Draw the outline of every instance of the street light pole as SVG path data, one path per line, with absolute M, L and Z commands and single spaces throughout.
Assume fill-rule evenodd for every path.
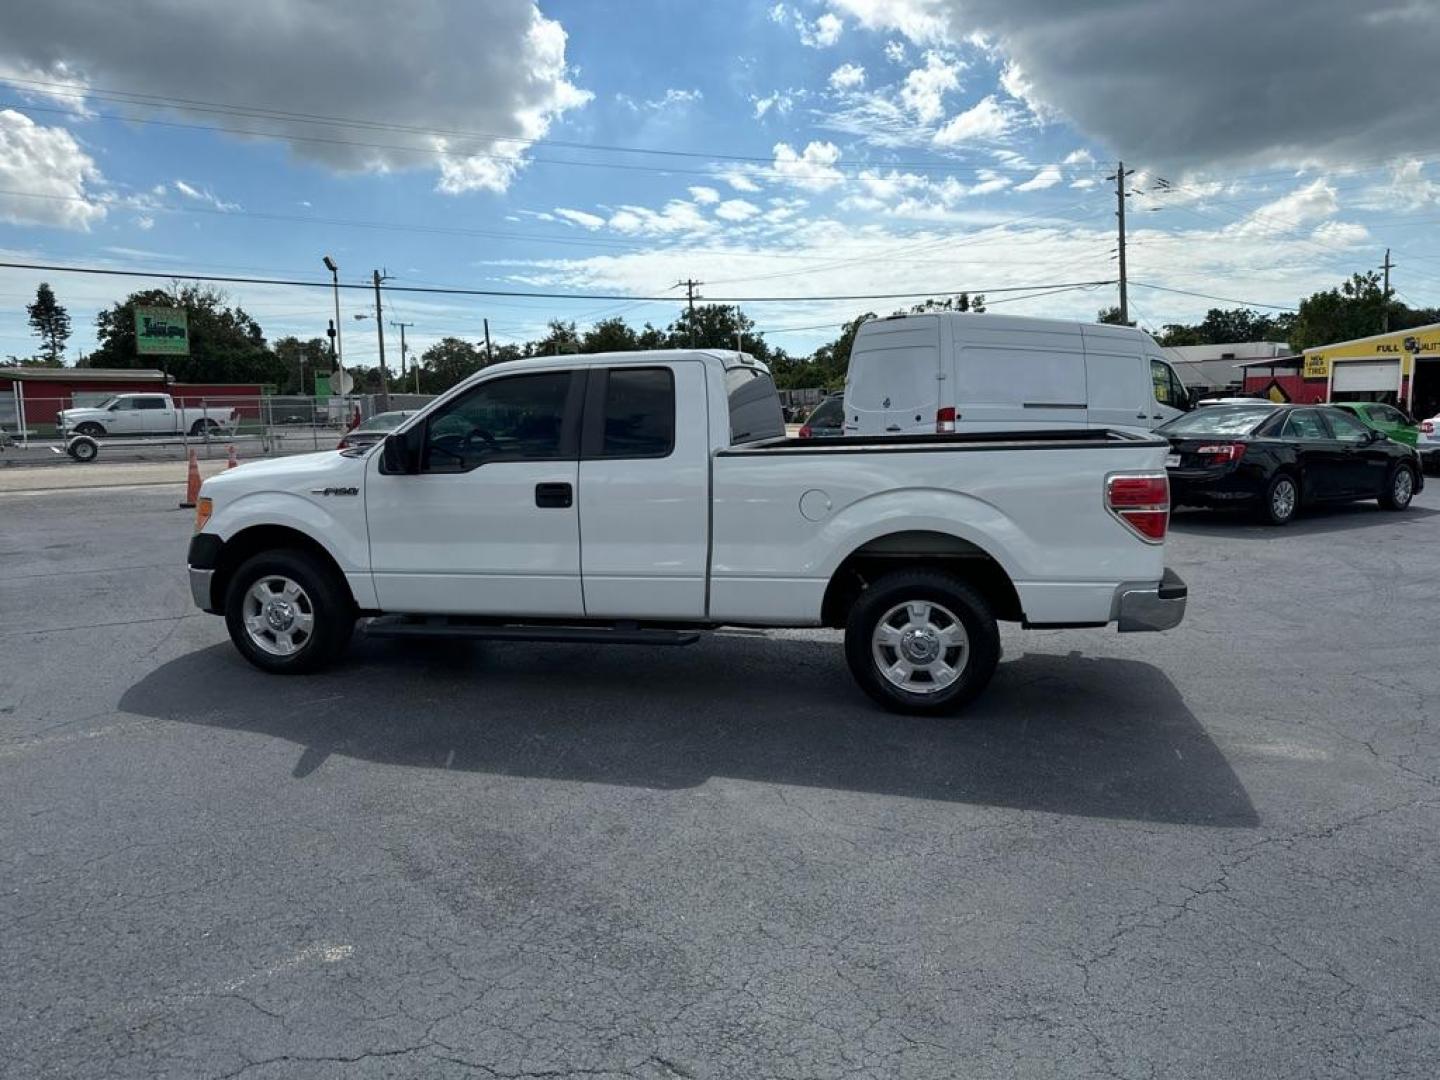
M 327 253 L 323 258 L 324 265 L 332 273 L 332 279 L 334 306 L 334 320 L 331 324 L 329 333 L 332 357 L 332 367 L 340 383 L 343 410 L 346 395 L 344 390 L 343 353 L 341 346 L 341 325 L 338 265 Z M 327 415 L 329 406 L 327 402 Z

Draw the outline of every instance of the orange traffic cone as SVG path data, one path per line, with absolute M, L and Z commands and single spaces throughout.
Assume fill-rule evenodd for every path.
M 239 464 L 237 458 L 236 450 L 233 444 L 228 446 L 228 457 L 226 469 L 233 469 Z
M 188 470 L 186 492 L 184 500 L 178 506 L 183 509 L 195 508 L 201 485 L 201 479 L 195 450 L 191 449 L 188 456 Z

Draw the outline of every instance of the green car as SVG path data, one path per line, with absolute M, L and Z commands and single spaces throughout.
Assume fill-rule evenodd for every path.
M 1387 404 L 1370 402 L 1331 402 L 1332 406 L 1352 413 L 1368 426 L 1384 433 L 1393 440 L 1414 447 L 1418 440 L 1418 425 L 1400 410 Z

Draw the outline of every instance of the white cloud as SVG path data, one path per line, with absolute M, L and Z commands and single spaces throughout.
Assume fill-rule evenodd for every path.
M 760 208 L 743 199 L 732 199 L 721 202 L 714 212 L 716 216 L 725 220 L 733 222 L 743 221 L 760 213 Z
M 1010 178 L 990 169 L 981 169 L 976 173 L 980 181 L 969 190 L 972 195 L 980 195 L 991 194 L 1005 189 L 1011 186 L 1012 182 Z
M 972 107 L 954 117 L 936 132 L 933 141 L 938 146 L 951 146 L 973 140 L 994 140 L 1004 135 L 1009 129 L 1011 121 L 1010 113 L 996 101 L 993 95 L 989 95 Z
M 789 144 L 782 142 L 774 145 L 773 171 L 795 185 L 808 190 L 823 191 L 843 181 L 843 176 L 833 165 L 840 155 L 839 148 L 832 143 L 812 141 L 798 154 Z
M 269 112 L 285 111 L 292 119 L 266 119 L 263 126 L 298 157 L 341 171 L 437 170 L 440 191 L 505 190 L 525 163 L 526 141 L 543 137 L 557 118 L 589 101 L 591 94 L 573 84 L 566 60 L 566 33 L 559 22 L 542 15 L 534 0 L 488 0 L 480 5 L 431 0 L 377 6 L 360 17 L 337 21 L 327 4 L 296 4 L 288 0 L 254 0 L 241 7 L 215 3 L 176 4 L 173 0 L 132 0 L 123 4 L 71 5 L 45 2 L 7 11 L 0 43 L 0 69 L 49 68 L 56 55 L 95 84 L 173 100 L 212 98 L 224 86 L 224 99 Z M 163 27 L 164 63 L 157 62 L 153 50 L 134 48 L 136 27 Z M 214 123 L 213 114 L 174 103 L 165 110 Z M 308 122 L 296 114 L 364 119 L 356 125 Z M 255 63 L 255 41 L 265 38 L 265 63 Z M 438 136 L 440 130 L 487 133 L 474 136 Z M 145 114 L 147 107 L 127 104 L 125 110 Z M 386 125 L 382 139 L 369 124 Z
M 707 186 L 690 186 L 688 190 L 692 198 L 697 204 L 706 205 L 720 202 L 720 194 L 715 188 Z
M 1323 245 L 1333 247 L 1356 247 L 1373 243 L 1371 235 L 1365 227 L 1357 223 L 1327 221 L 1317 226 L 1311 233 L 1312 239 Z
M 923 122 L 928 123 L 936 121 L 943 115 L 943 99 L 945 94 L 959 86 L 959 74 L 965 65 L 932 49 L 925 54 L 925 66 L 913 69 L 908 73 L 900 92 L 901 102 Z
M 1388 182 L 1371 186 L 1362 193 L 1357 204 L 1368 209 L 1395 211 L 1402 210 L 1416 210 L 1440 201 L 1440 184 L 1424 175 L 1425 163 L 1417 158 L 1396 163 L 1391 168 Z
M 852 16 L 865 29 L 875 31 L 895 31 L 920 45 L 943 42 L 949 38 L 944 0 L 830 0 L 831 6 Z
M 578 225 L 588 230 L 594 231 L 605 224 L 605 218 L 583 211 L 567 208 L 555 208 L 555 214 L 560 218 Z
M 845 63 L 831 72 L 828 82 L 831 88 L 840 91 L 854 90 L 864 85 L 866 76 L 864 67 L 853 63 Z
M 1227 231 L 1246 235 L 1262 235 L 1292 230 L 1299 226 L 1324 221 L 1339 212 L 1339 202 L 1335 188 L 1325 178 L 1318 178 L 1309 184 L 1258 208 Z
M 663 235 L 685 232 L 696 234 L 702 234 L 713 229 L 713 224 L 705 219 L 694 204 L 681 200 L 670 200 L 661 211 L 634 205 L 623 205 L 614 212 L 608 221 L 609 227 L 621 233 Z
M 179 194 L 191 201 L 203 203 L 220 211 L 229 212 L 241 209 L 240 204 L 226 201 L 218 197 L 208 188 L 198 188 L 181 179 L 177 179 L 172 182 L 173 189 Z M 163 188 L 163 184 L 156 187 Z
M 1069 185 L 1070 188 L 1080 190 L 1086 190 L 1097 186 L 1098 182 L 1095 178 L 1086 177 L 1074 180 Z
M 1068 165 L 1078 165 L 1093 164 L 1095 159 L 1089 150 L 1082 148 L 1070 152 L 1063 160 L 1063 164 Z
M 787 9 L 785 3 L 776 3 L 769 10 L 768 15 L 771 23 L 782 24 L 787 20 Z
M 615 95 L 615 101 L 633 112 L 652 111 L 662 111 L 669 108 L 681 108 L 703 99 L 703 93 L 697 88 L 688 89 L 668 88 L 661 97 L 640 101 L 622 92 Z
M 1050 188 L 1061 182 L 1063 178 L 1060 168 L 1054 165 L 1048 165 L 1043 167 L 1030 179 L 1016 186 L 1015 190 L 1025 192 Z
M 800 23 L 800 33 L 802 44 L 812 48 L 824 48 L 832 46 L 837 43 L 843 31 L 844 25 L 841 19 L 829 12 L 820 16 L 812 26 L 806 26 L 802 19 Z
M 1035 116 L 1042 121 L 1052 119 L 1056 114 L 1055 110 L 1037 97 L 1032 83 L 1026 76 L 1020 65 L 1012 60 L 1006 63 L 998 80 L 1000 87 L 1012 98 L 1022 103 Z
M 18 110 L 0 110 L 0 220 L 13 224 L 51 226 L 86 231 L 105 217 L 106 209 L 93 188 L 105 182 L 94 162 L 65 128 L 40 126 Z M 25 192 L 29 197 L 7 194 L 6 191 Z
M 768 96 L 762 97 L 752 95 L 750 99 L 753 107 L 753 117 L 758 119 L 763 117 L 772 110 L 779 115 L 788 114 L 793 107 L 796 99 L 804 95 L 804 91 L 793 88 L 789 90 L 777 90 Z
M 150 230 L 155 225 L 155 220 L 153 216 L 145 215 L 141 215 L 134 219 L 134 224 L 140 229 L 144 231 Z
M 740 170 L 730 170 L 719 175 L 733 190 L 749 193 L 757 192 L 761 190 L 759 185 L 744 172 Z
M 908 54 L 904 44 L 897 40 L 889 40 L 884 47 L 884 54 L 887 60 L 893 64 L 902 65 L 907 62 Z

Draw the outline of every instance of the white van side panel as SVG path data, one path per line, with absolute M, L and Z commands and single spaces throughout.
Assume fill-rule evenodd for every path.
M 1155 399 L 1149 356 L 1160 351 L 1149 335 L 1135 328 L 1096 324 L 1083 327 L 1090 422 L 1091 426 L 1146 432 L 1178 413 L 1178 410 L 1162 408 Z
M 1078 325 L 1040 320 L 1014 325 L 1021 320 L 1006 319 L 987 324 L 988 315 L 955 323 L 953 402 L 957 412 L 957 430 L 1003 430 L 1081 427 L 1086 425 L 1086 389 L 1083 340 Z

